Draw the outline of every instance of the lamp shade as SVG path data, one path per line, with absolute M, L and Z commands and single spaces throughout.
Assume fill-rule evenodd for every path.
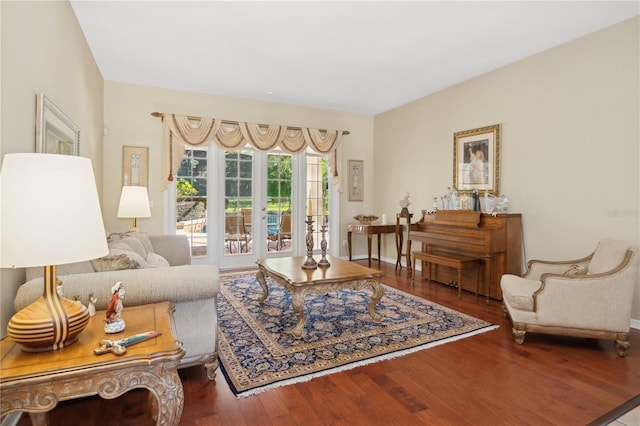
M 119 218 L 144 218 L 151 217 L 150 205 L 148 195 L 147 188 L 144 186 L 123 186 L 117 216 Z
M 2 176 L 0 190 L 0 232 L 1 238 L 0 267 L 23 267 L 65 264 L 97 258 L 108 254 L 106 236 L 91 160 L 83 157 L 40 153 L 5 154 L 1 172 Z

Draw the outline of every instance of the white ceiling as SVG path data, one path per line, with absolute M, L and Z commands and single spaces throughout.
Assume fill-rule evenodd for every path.
M 292 1 L 71 1 L 72 5 L 103 76 L 107 80 L 368 114 L 380 113 L 639 14 L 640 1 L 588 1 L 470 1 Z

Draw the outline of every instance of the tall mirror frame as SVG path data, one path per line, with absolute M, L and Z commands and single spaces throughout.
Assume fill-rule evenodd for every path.
M 43 93 L 37 94 L 36 115 L 36 152 L 43 153 L 71 155 L 79 156 L 80 128 L 48 98 Z

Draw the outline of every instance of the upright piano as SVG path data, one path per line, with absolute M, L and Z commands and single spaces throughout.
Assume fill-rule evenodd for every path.
M 483 262 L 480 294 L 488 294 L 491 298 L 502 300 L 502 294 L 499 283 L 502 275 L 506 273 L 520 275 L 522 271 L 522 222 L 521 214 L 506 213 L 486 214 L 475 211 L 457 210 L 440 210 L 436 212 L 423 211 L 419 221 L 409 225 L 407 252 L 408 275 L 412 275 L 411 250 L 434 251 L 441 253 L 452 253 L 481 258 Z M 431 279 L 439 282 L 451 284 L 458 280 L 457 270 L 439 265 L 432 265 Z M 463 274 L 461 286 L 464 290 L 475 291 L 476 287 L 475 271 L 469 270 Z M 413 242 L 421 243 L 420 247 L 412 247 Z

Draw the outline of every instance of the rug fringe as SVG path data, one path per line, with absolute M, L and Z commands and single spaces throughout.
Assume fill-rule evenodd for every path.
M 319 377 L 344 371 L 381 361 L 387 360 L 399 357 L 422 350 L 430 348 L 462 339 L 478 334 L 494 330 L 500 327 L 497 325 L 490 325 L 488 326 L 462 334 L 439 340 L 422 345 L 395 352 L 390 353 L 345 365 L 322 371 L 305 375 L 303 376 L 285 380 L 260 387 L 251 389 L 237 394 L 237 399 L 251 396 L 273 389 L 293 384 L 306 382 Z

